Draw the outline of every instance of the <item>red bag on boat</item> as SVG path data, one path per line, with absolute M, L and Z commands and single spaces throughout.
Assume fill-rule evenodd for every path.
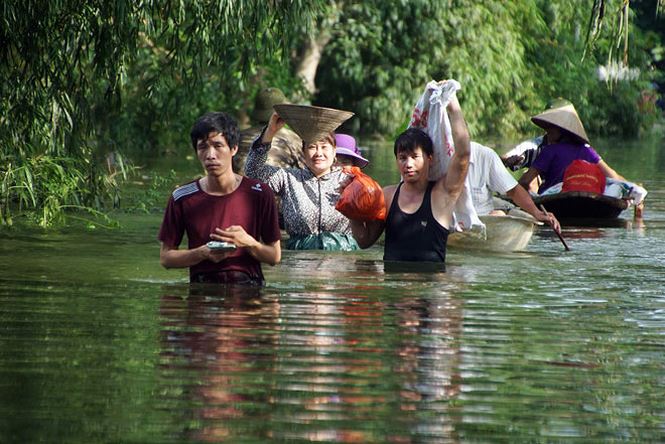
M 599 194 L 603 194 L 606 183 L 606 179 L 604 174 L 599 165 L 582 160 L 576 159 L 565 170 L 563 179 L 562 192 L 573 191 L 578 191 L 591 192 Z
M 359 167 L 343 168 L 346 173 L 354 176 L 351 182 L 344 188 L 339 199 L 336 204 L 335 208 L 349 219 L 362 221 L 385 220 L 386 216 L 385 203 L 383 191 L 380 185 L 369 176 L 362 172 Z

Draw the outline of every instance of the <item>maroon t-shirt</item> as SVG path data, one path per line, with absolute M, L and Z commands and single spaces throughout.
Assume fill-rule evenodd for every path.
M 232 225 L 241 225 L 247 233 L 266 244 L 270 244 L 280 239 L 281 235 L 278 223 L 278 214 L 273 193 L 269 186 L 251 178 L 243 177 L 237 189 L 230 194 L 222 196 L 210 195 L 200 188 L 198 180 L 177 188 L 170 197 L 159 233 L 158 239 L 171 248 L 179 246 L 186 232 L 188 239 L 188 248 L 196 248 L 211 240 L 210 235 L 217 228 L 226 228 Z M 253 278 L 263 279 L 260 263 L 243 248 L 239 248 L 219 264 L 206 260 L 190 267 L 190 278 L 199 273 L 226 271 L 243 271 Z

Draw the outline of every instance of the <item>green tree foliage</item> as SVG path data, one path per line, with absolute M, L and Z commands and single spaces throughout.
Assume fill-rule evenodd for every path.
M 549 34 L 539 36 L 533 49 L 527 56 L 531 61 L 533 72 L 537 73 L 536 87 L 543 92 L 543 99 L 550 97 L 565 97 L 574 102 L 590 133 L 628 137 L 635 136 L 653 121 L 654 113 L 645 113 L 640 104 L 642 93 L 653 79 L 653 58 L 643 30 L 633 25 L 633 12 L 626 8 L 627 3 L 619 0 L 593 1 L 581 2 L 574 0 L 559 0 L 555 2 L 542 2 L 541 6 Z M 614 77 L 601 81 L 598 74 L 601 67 L 615 70 Z M 620 79 L 621 75 L 630 76 L 631 68 L 633 73 L 640 73 L 638 77 L 629 81 Z M 599 24 L 598 13 L 602 10 L 603 21 Z M 624 14 L 628 14 L 629 21 Z
M 319 91 L 316 102 L 351 109 L 359 115 L 360 131 L 389 136 L 405 125 L 412 107 L 426 82 L 431 79 L 455 78 L 463 84 L 462 97 L 466 116 L 474 136 L 515 133 L 532 130 L 528 117 L 544 108 L 549 99 L 561 96 L 572 99 L 586 116 L 592 130 L 627 135 L 635 134 L 643 118 L 638 109 L 639 91 L 644 88 L 646 80 L 611 87 L 599 81 L 596 72 L 599 65 L 606 64 L 616 46 L 617 34 L 610 25 L 594 34 L 594 46 L 586 45 L 585 34 L 597 5 L 593 0 L 531 0 L 519 2 L 458 0 L 445 2 L 421 1 L 376 1 L 345 2 L 332 40 L 326 48 L 317 79 Z M 646 50 L 640 31 L 631 26 L 630 65 L 648 72 L 651 61 L 644 57 Z M 618 0 L 606 0 L 603 7 L 617 17 L 625 2 Z M 622 110 L 630 112 L 625 121 L 611 119 L 618 101 Z M 586 48 L 590 53 L 582 60 Z
M 490 134 L 514 132 L 519 129 L 538 100 L 538 92 L 525 54 L 533 43 L 532 36 L 543 32 L 543 22 L 538 10 L 531 2 L 483 2 L 483 7 L 473 8 L 473 0 L 455 3 L 464 11 L 458 19 L 447 15 L 443 27 L 446 31 L 446 46 L 450 48 L 446 53 L 447 71 L 465 85 L 465 113 L 475 134 Z
M 286 5 L 277 2 L 180 0 L 148 1 L 119 0 L 112 2 L 94 0 L 8 1 L 0 9 L 0 118 L 0 223 L 10 224 L 14 215 L 49 207 L 49 211 L 39 212 L 38 222 L 45 227 L 63 215 L 64 209 L 74 206 L 94 211 L 115 194 L 117 172 L 124 149 L 131 142 L 142 144 L 146 134 L 157 144 L 171 116 L 183 114 L 188 120 L 198 109 L 213 104 L 233 105 L 230 109 L 240 109 L 238 101 L 247 87 L 246 81 L 265 55 L 274 62 L 285 48 L 291 47 L 292 38 L 301 23 L 310 23 L 319 1 L 290 0 Z M 108 171 L 104 166 L 107 159 L 113 161 Z M 45 165 L 54 166 L 47 172 L 40 171 Z M 193 94 L 200 84 L 205 87 Z
M 429 79 L 456 78 L 463 84 L 461 97 L 472 132 L 476 137 L 534 130 L 527 117 L 541 110 L 552 97 L 563 96 L 574 101 L 590 131 L 629 135 L 645 124 L 644 108 L 638 99 L 649 81 L 657 78 L 658 57 L 664 58 L 662 21 L 651 20 L 662 0 L 530 0 L 519 1 L 429 0 L 291 0 L 283 2 L 247 0 L 54 0 L 46 2 L 6 0 L 0 10 L 0 155 L 0 224 L 10 224 L 17 215 L 29 214 L 43 227 L 62 219 L 66 209 L 77 208 L 92 214 L 118 200 L 118 180 L 127 174 L 125 156 L 155 156 L 187 144 L 187 134 L 193 118 L 210 109 L 223 109 L 236 114 L 242 121 L 258 88 L 277 85 L 295 100 L 310 98 L 298 75 L 305 41 L 324 45 L 312 102 L 353 110 L 358 115 L 359 131 L 390 137 L 407 123 L 411 108 Z M 627 48 L 629 65 L 649 74 L 634 82 L 598 82 L 595 69 Z M 593 46 L 587 44 L 587 30 L 591 29 Z
M 337 34 L 327 49 L 319 74 L 320 102 L 352 109 L 358 113 L 364 131 L 390 135 L 406 121 L 412 107 L 426 82 L 432 79 L 454 78 L 462 82 L 466 117 L 474 134 L 516 130 L 527 117 L 526 111 L 538 103 L 525 53 L 534 42 L 532 35 L 545 33 L 545 24 L 534 2 L 505 2 L 501 1 L 477 2 L 466 0 L 451 2 L 416 1 L 402 2 L 397 1 L 385 2 L 379 0 L 347 3 L 337 29 Z M 338 94 L 348 90 L 351 94 Z

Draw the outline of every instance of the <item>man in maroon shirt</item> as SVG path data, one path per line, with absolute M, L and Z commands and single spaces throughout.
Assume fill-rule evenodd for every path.
M 204 177 L 177 188 L 170 197 L 158 237 L 161 243 L 160 264 L 166 268 L 190 268 L 190 282 L 196 282 L 262 285 L 264 281 L 260 262 L 274 265 L 281 260 L 280 233 L 278 222 L 278 214 L 271 188 L 258 181 L 234 173 L 231 160 L 238 150 L 239 131 L 236 122 L 226 113 L 216 112 L 205 114 L 196 121 L 191 130 L 191 141 L 198 158 L 207 173 Z M 231 251 L 213 250 L 206 245 L 210 241 L 221 241 L 233 244 L 236 248 Z M 178 248 L 186 232 L 188 240 L 188 249 Z

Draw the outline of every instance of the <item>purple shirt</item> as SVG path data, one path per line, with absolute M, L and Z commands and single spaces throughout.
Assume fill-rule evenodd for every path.
M 594 164 L 600 162 L 601 158 L 593 148 L 587 144 L 556 143 L 545 146 L 539 154 L 532 165 L 539 173 L 543 181 L 538 191 L 539 195 L 552 186 L 563 181 L 564 172 L 569 165 L 576 159 L 584 160 Z

